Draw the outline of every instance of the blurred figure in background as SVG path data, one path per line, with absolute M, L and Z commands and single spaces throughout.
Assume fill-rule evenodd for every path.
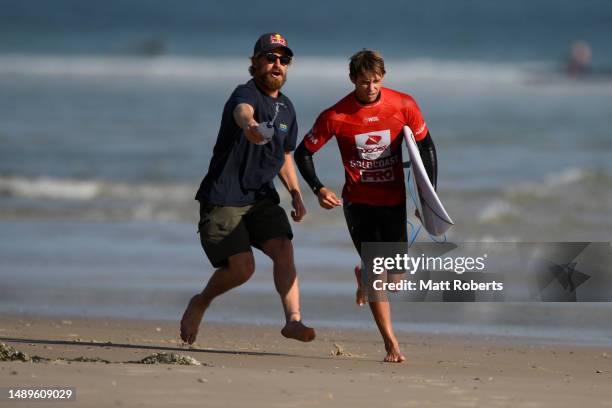
M 572 44 L 568 58 L 566 68 L 567 72 L 570 76 L 575 77 L 588 73 L 591 67 L 592 53 L 590 45 L 584 41 L 577 41 Z

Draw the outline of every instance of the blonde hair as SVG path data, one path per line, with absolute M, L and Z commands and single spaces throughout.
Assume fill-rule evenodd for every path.
M 354 54 L 350 59 L 349 68 L 349 74 L 351 78 L 357 78 L 358 75 L 367 72 L 373 72 L 382 76 L 386 73 L 384 65 L 384 60 L 380 54 L 376 51 L 364 49 Z

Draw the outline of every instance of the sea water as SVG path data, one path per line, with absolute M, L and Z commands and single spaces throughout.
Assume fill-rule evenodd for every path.
M 349 55 L 364 47 L 381 50 L 386 62 L 385 85 L 416 97 L 437 147 L 439 163 L 439 194 L 456 225 L 446 237 L 451 241 L 609 241 L 612 228 L 612 140 L 609 123 L 612 112 L 612 80 L 606 74 L 612 66 L 612 6 L 609 2 L 517 1 L 509 3 L 379 2 L 340 1 L 270 5 L 236 1 L 229 10 L 221 3 L 186 1 L 177 6 L 161 1 L 108 1 L 97 5 L 67 0 L 44 2 L 1 0 L 0 25 L 0 311 L 45 314 L 74 314 L 178 319 L 190 295 L 201 289 L 213 270 L 201 250 L 196 232 L 197 204 L 192 198 L 208 167 L 223 105 L 235 86 L 249 79 L 247 70 L 254 40 L 264 31 L 281 30 L 296 54 L 284 90 L 297 108 L 300 140 L 321 112 L 352 90 L 346 73 Z M 305 317 L 319 324 L 340 327 L 373 327 L 367 311 L 355 308 L 353 267 L 357 259 L 340 209 L 323 211 L 302 181 L 308 214 L 303 223 L 294 226 L 297 267 L 300 275 Z M 605 325 L 609 305 L 477 304 L 394 304 L 396 325 L 403 330 L 460 331 L 551 336 L 573 340 L 609 341 L 612 333 Z M 273 287 L 270 262 L 258 253 L 256 277 L 215 304 L 206 318 L 220 321 L 277 323 L 283 320 Z M 572 78 L 563 72 L 569 46 L 577 39 L 590 42 L 596 75 Z M 314 157 L 320 179 L 339 193 L 344 177 L 336 143 L 332 141 Z M 287 194 L 282 194 L 283 205 L 289 209 Z

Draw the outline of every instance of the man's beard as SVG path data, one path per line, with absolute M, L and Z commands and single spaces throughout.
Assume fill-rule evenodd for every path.
M 269 71 L 268 73 L 262 74 L 258 77 L 259 81 L 267 90 L 272 91 L 276 91 L 280 90 L 286 81 L 287 77 L 287 73 L 279 77 L 274 77 Z

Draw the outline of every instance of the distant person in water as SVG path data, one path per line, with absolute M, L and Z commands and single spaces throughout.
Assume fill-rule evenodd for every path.
M 568 75 L 575 77 L 583 75 L 589 72 L 591 67 L 592 53 L 590 45 L 586 42 L 582 41 L 577 41 L 572 44 L 569 55 L 566 68 Z
M 272 181 L 277 175 L 291 196 L 293 210 L 291 215 L 295 222 L 300 222 L 306 213 L 291 152 L 295 149 L 298 130 L 295 111 L 291 102 L 280 90 L 285 82 L 293 54 L 284 37 L 277 33 L 268 33 L 261 36 L 256 42 L 249 70 L 252 79 L 236 88 L 225 105 L 218 135 L 207 174 L 204 178 L 196 195 L 200 205 L 199 233 L 202 246 L 212 265 L 217 268 L 202 291 L 191 298 L 181 320 L 180 333 L 182 340 L 190 344 L 194 343 L 204 313 L 216 297 L 248 281 L 256 268 L 252 248 L 259 249 L 272 259 L 274 282 L 284 310 L 285 324 L 280 332 L 285 337 L 307 342 L 315 339 L 315 331 L 301 323 L 298 282 L 295 268 L 292 241 L 293 234 L 286 212 L 279 205 L 279 196 Z

